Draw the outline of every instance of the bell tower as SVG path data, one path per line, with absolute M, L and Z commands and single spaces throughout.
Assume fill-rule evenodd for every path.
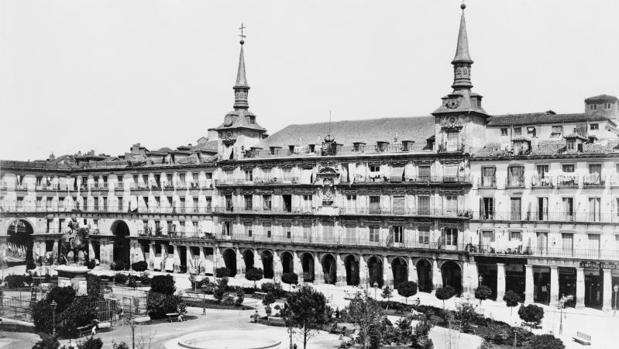
M 460 7 L 462 11 L 460 21 L 455 55 L 452 61 L 454 79 L 451 87 L 453 91 L 442 99 L 441 106 L 433 112 L 435 119 L 435 152 L 448 152 L 463 153 L 482 146 L 485 142 L 485 126 L 487 115 L 481 104 L 482 96 L 472 91 L 471 69 L 473 62 L 470 56 L 465 16 L 466 5 L 462 3 Z
M 258 144 L 261 140 L 267 136 L 266 129 L 257 124 L 255 115 L 249 110 L 248 95 L 250 87 L 247 83 L 245 61 L 244 57 L 245 33 L 245 27 L 242 23 L 240 29 L 240 50 L 237 73 L 236 82 L 233 87 L 234 93 L 234 99 L 233 110 L 225 115 L 223 124 L 216 128 L 209 130 L 217 132 L 220 142 L 218 150 L 218 154 L 222 160 L 235 159 L 239 159 L 244 157 L 245 153 Z

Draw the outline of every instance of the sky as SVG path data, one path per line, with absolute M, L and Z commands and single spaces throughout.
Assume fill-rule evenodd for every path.
M 460 13 L 460 0 L 420 1 L 364 1 L 356 0 L 276 1 L 130 0 L 64 1 L 1 0 L 0 11 L 0 160 L 32 160 L 89 150 L 113 155 L 122 154 L 138 142 L 150 149 L 193 143 L 222 122 L 226 113 L 232 109 L 239 45 L 238 28 L 242 22 L 247 28 L 245 50 L 250 106 L 262 126 L 271 134 L 290 124 L 328 121 L 331 110 L 333 121 L 408 116 L 427 116 L 439 106 L 441 97 L 451 92 L 452 70 Z M 468 0 L 466 12 L 474 90 L 484 96 L 484 107 L 490 115 L 553 110 L 557 112 L 583 112 L 584 98 L 603 93 L 619 95 L 619 39 L 619 0 Z

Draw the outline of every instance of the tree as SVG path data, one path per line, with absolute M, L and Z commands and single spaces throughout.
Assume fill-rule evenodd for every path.
M 510 309 L 510 318 L 514 307 L 518 305 L 520 301 L 520 295 L 519 295 L 515 292 L 511 290 L 508 290 L 505 294 L 503 298 L 503 299 L 506 303 L 506 304 Z
M 220 267 L 215 270 L 215 276 L 219 278 L 227 277 L 231 274 L 229 269 L 225 267 Z
M 417 285 L 415 282 L 411 281 L 401 282 L 397 287 L 398 293 L 402 296 L 406 298 L 406 304 L 407 302 L 409 297 L 415 295 L 417 292 Z
M 447 286 L 439 288 L 435 291 L 435 296 L 439 299 L 443 301 L 443 310 L 445 307 L 445 300 L 449 299 L 455 295 L 455 291 L 453 287 L 449 285 L 447 285 Z
M 387 298 L 389 300 L 392 295 L 392 290 L 388 285 L 386 286 L 385 286 L 381 295 L 382 298 Z
M 480 301 L 480 306 L 482 301 L 487 299 L 492 295 L 492 291 L 489 287 L 484 285 L 480 285 L 475 291 L 475 298 L 479 299 Z
M 298 282 L 298 276 L 296 273 L 290 272 L 292 273 L 283 273 L 281 277 L 282 282 L 283 282 L 290 285 L 299 283 Z
M 543 308 L 533 304 L 530 304 L 526 306 L 521 306 L 518 312 L 519 316 L 527 325 L 531 327 L 535 327 L 539 325 L 544 315 Z
M 268 292 L 264 297 L 262 301 L 262 302 L 265 306 L 268 305 L 269 305 L 275 302 L 275 299 L 272 292 Z
M 254 281 L 254 289 L 256 289 L 256 282 L 262 279 L 263 277 L 263 270 L 260 268 L 251 268 L 247 270 L 246 271 L 245 276 L 247 280 L 252 281 Z
M 58 342 L 57 338 L 47 334 L 41 334 L 41 340 L 35 344 L 32 348 L 33 349 L 57 349 L 60 347 L 60 343 Z
M 383 310 L 376 301 L 364 295 L 357 294 L 354 299 L 351 300 L 347 308 L 346 313 L 350 321 L 359 327 L 359 336 L 357 339 L 364 349 L 370 348 L 373 330 L 379 327 L 383 314 Z
M 432 322 L 425 318 L 418 322 L 414 329 L 413 342 L 411 345 L 412 348 L 419 349 L 434 349 L 433 342 L 428 336 L 429 332 L 433 326 Z
M 151 287 L 150 291 L 159 293 L 167 295 L 173 295 L 176 289 L 175 286 L 175 281 L 171 275 L 167 274 L 168 275 L 158 275 L 153 277 L 151 281 Z
M 308 340 L 317 333 L 328 320 L 327 311 L 327 300 L 323 294 L 309 287 L 302 287 L 299 291 L 288 296 L 286 301 L 287 309 L 287 320 L 291 326 L 300 328 L 303 336 L 303 348 L 306 349 Z
M 478 323 L 480 316 L 476 311 L 475 307 L 470 303 L 464 302 L 456 305 L 456 311 L 454 312 L 454 316 L 457 321 L 459 321 L 461 328 L 462 332 L 466 333 L 470 333 L 472 329 L 471 323 L 472 324 Z
M 134 271 L 141 272 L 147 270 L 148 266 L 146 261 L 139 261 L 132 264 L 131 267 Z
M 564 349 L 565 347 L 562 341 L 550 334 L 543 334 L 541 335 L 535 335 L 531 342 L 531 348 L 540 349 Z

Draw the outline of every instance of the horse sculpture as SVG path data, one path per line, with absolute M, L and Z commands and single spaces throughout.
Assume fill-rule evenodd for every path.
M 60 253 L 59 257 L 61 262 L 68 264 L 79 262 L 83 262 L 88 260 L 89 246 L 88 242 L 89 238 L 89 227 L 80 227 L 78 221 L 72 220 L 68 225 L 70 229 L 62 235 L 60 242 Z

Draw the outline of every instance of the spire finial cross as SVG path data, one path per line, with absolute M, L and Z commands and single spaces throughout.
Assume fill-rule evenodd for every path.
M 241 39 L 241 44 L 243 44 L 246 37 L 246 34 L 245 36 L 244 31 L 247 27 L 246 28 L 242 22 L 240 28 L 239 26 L 240 33 L 239 35 Z

